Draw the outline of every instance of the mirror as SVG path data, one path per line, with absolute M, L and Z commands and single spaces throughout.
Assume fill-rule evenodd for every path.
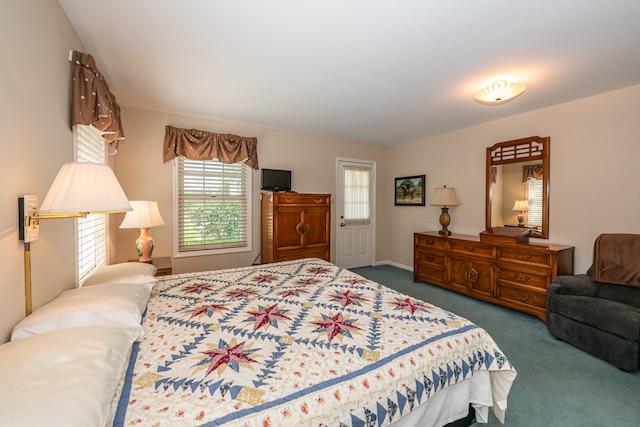
M 542 137 L 534 136 L 516 140 L 501 142 L 487 148 L 486 153 L 486 202 L 485 219 L 486 233 L 497 234 L 499 230 L 518 227 L 529 231 L 529 237 L 548 239 L 549 221 L 549 153 L 550 137 Z

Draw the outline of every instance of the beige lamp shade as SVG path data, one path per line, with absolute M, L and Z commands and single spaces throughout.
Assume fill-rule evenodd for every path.
M 138 256 L 138 262 L 152 263 L 152 254 L 154 247 L 154 240 L 149 234 L 149 228 L 164 225 L 164 221 L 160 215 L 157 202 L 155 201 L 130 201 L 133 211 L 127 213 L 119 228 L 140 228 L 140 234 L 136 241 L 136 249 Z
M 430 204 L 436 206 L 441 206 L 441 214 L 439 218 L 439 221 L 442 227 L 438 234 L 444 236 L 450 236 L 452 232 L 447 229 L 450 224 L 450 216 L 448 212 L 448 206 L 457 206 L 459 203 L 455 192 L 455 188 L 448 188 L 444 186 L 441 188 L 436 188 L 435 192 Z
M 525 200 L 516 200 L 512 209 L 514 211 L 520 211 L 524 212 L 529 210 L 528 202 Z
M 85 162 L 69 162 L 62 166 L 52 184 L 40 208 L 40 212 L 44 214 L 56 214 L 85 212 L 90 214 L 129 211 L 133 210 L 124 192 L 111 168 L 107 165 Z
M 455 192 L 455 188 L 448 188 L 445 186 L 441 188 L 436 188 L 435 192 L 430 204 L 436 206 L 455 206 L 459 205 L 459 203 Z
M 133 209 L 131 212 L 127 212 L 123 221 L 120 226 L 120 228 L 150 228 L 163 225 L 165 224 L 159 212 L 157 201 L 129 201 Z

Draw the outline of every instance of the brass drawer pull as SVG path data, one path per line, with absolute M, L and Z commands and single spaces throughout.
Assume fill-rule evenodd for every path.
M 324 199 L 323 199 L 319 198 L 321 199 L 316 199 L 312 200 L 315 202 L 313 203 L 320 204 L 324 202 Z
M 463 248 L 467 251 L 471 252 L 475 252 L 476 248 L 477 247 L 471 246 L 466 246 Z
M 435 243 L 435 241 L 433 240 L 427 240 L 424 242 L 428 245 L 434 245 Z
M 310 228 L 308 224 L 305 223 L 301 223 L 296 226 L 296 230 L 298 234 L 302 236 L 306 235 L 309 231 Z
M 523 254 L 516 254 L 517 259 L 519 260 L 526 261 L 530 260 L 531 256 L 527 254 L 521 255 Z
M 515 277 L 515 280 L 520 282 L 525 283 L 529 281 L 530 279 L 531 278 L 527 276 L 521 277 L 517 272 L 514 277 Z
M 286 198 L 288 199 L 284 199 L 282 200 L 286 203 L 294 203 L 295 201 L 295 200 L 291 198 Z
M 526 294 L 516 293 L 515 292 L 514 297 L 515 299 L 520 301 L 524 302 L 528 301 L 529 297 L 530 296 Z
M 461 273 L 462 276 L 464 280 L 469 282 L 474 283 L 477 281 L 478 277 L 478 273 L 475 269 L 471 268 L 465 268 Z
M 435 257 L 433 256 L 425 256 L 425 258 L 428 262 L 429 261 L 433 262 L 435 259 Z

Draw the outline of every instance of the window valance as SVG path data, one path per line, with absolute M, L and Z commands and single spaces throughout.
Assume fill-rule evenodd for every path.
M 86 125 L 92 125 L 102 132 L 102 136 L 117 150 L 118 141 L 125 139 L 120 117 L 120 109 L 103 76 L 98 69 L 92 55 L 76 51 L 73 51 L 71 59 L 73 68 L 72 73 L 71 125 L 81 124 Z
M 533 165 L 523 165 L 523 173 L 522 182 L 526 182 L 530 179 L 534 179 L 541 180 L 543 179 L 543 164 L 537 164 Z
M 244 137 L 231 134 L 221 134 L 193 129 L 181 129 L 166 125 L 164 146 L 164 163 L 178 156 L 183 156 L 192 160 L 205 160 L 218 159 L 221 163 L 232 164 L 242 161 L 254 169 L 259 169 L 257 150 L 257 137 Z

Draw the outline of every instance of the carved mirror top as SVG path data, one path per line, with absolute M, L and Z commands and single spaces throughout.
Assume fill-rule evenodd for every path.
M 500 233 L 510 227 L 518 227 L 529 231 L 529 236 L 539 238 L 548 238 L 549 222 L 549 153 L 550 137 L 535 136 L 514 140 L 501 142 L 487 148 L 486 155 L 486 208 L 485 215 L 486 229 L 485 233 Z M 519 206 L 526 201 L 527 211 L 513 211 Z

